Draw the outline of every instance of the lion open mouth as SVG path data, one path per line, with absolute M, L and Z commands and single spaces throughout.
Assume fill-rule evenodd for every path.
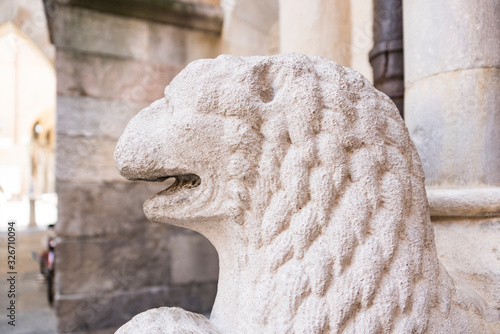
M 183 190 L 194 188 L 201 184 L 201 179 L 198 175 L 194 174 L 185 174 L 183 175 L 179 175 L 164 177 L 162 181 L 168 181 L 173 179 L 172 184 L 157 194 L 165 195 Z
M 166 195 L 183 190 L 191 189 L 197 187 L 201 184 L 201 179 L 198 175 L 194 174 L 183 174 L 181 175 L 173 175 L 151 178 L 134 178 L 135 181 L 160 182 L 166 182 L 167 186 L 166 188 L 158 193 L 158 195 Z

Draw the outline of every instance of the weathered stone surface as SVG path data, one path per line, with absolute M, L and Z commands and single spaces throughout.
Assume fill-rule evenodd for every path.
M 359 72 L 371 82 L 374 80 L 373 69 L 369 60 L 369 54 L 374 42 L 372 29 L 374 17 L 374 10 L 373 12 L 374 1 L 358 0 L 350 0 L 350 7 L 351 35 L 350 48 L 351 56 L 350 67 Z
M 64 264 L 65 271 L 56 273 L 59 284 L 59 293 L 65 295 L 90 295 L 122 291 L 132 291 L 151 286 L 168 285 L 170 268 L 168 248 L 168 228 L 163 230 L 159 228 L 149 229 L 144 225 L 143 231 L 137 233 L 134 237 L 108 238 L 95 238 L 83 240 L 64 239 L 58 239 L 56 259 L 58 264 Z M 92 272 L 92 276 L 82 275 L 83 270 L 87 272 Z M 149 236 L 146 232 L 150 232 L 154 237 Z
M 116 328 L 116 324 L 122 324 L 128 321 L 135 315 L 152 307 L 170 306 L 179 305 L 194 312 L 205 313 L 209 311 L 215 296 L 216 287 L 214 283 L 181 287 L 150 287 L 138 290 L 122 292 L 105 291 L 91 296 L 85 295 L 59 296 L 57 303 L 58 329 L 59 333 L 74 333 L 82 330 L 89 331 L 107 330 L 111 328 Z
M 465 286 L 472 287 L 474 292 L 479 294 L 493 310 L 500 311 L 500 219 L 496 218 L 488 219 L 470 219 L 460 219 L 436 220 L 433 225 L 436 235 L 436 244 L 440 261 L 444 264 L 451 275 L 457 278 L 457 283 Z M 491 316 L 494 320 L 494 312 Z M 483 255 L 478 258 L 477 254 Z
M 89 97 L 78 97 L 58 95 L 57 102 L 58 107 L 57 120 L 57 134 L 73 137 L 95 138 L 104 137 L 108 139 L 117 140 L 121 134 L 125 125 L 135 115 L 137 110 L 146 107 L 145 102 L 136 102 L 120 100 L 112 100 Z
M 123 180 L 113 167 L 113 151 L 116 145 L 116 140 L 106 138 L 104 135 L 101 137 L 86 137 L 80 136 L 76 137 L 57 134 L 57 141 L 56 170 L 56 176 L 59 182 L 65 181 L 80 182 L 119 182 Z
M 197 31 L 186 31 L 185 39 L 186 43 L 186 50 L 185 52 L 186 56 L 184 60 L 184 65 L 190 62 L 198 59 L 215 57 L 221 53 L 220 50 L 221 47 L 220 36 L 212 34 L 207 34 L 203 32 Z M 165 57 L 160 54 L 159 57 Z M 152 55 L 150 59 L 154 59 Z
M 475 188 L 500 185 L 500 129 L 497 124 L 500 116 L 499 104 L 500 74 L 500 26 L 498 22 L 500 11 L 500 2 L 493 0 L 487 0 L 476 3 L 460 0 L 443 0 L 438 3 L 428 0 L 405 2 L 403 9 L 405 64 L 405 104 L 406 122 L 421 158 L 426 177 L 426 184 L 433 187 L 454 188 L 460 187 Z
M 147 184 L 143 182 L 127 183 L 93 183 L 59 182 L 57 186 L 59 197 L 59 206 L 57 230 L 57 235 L 65 237 L 114 236 L 124 236 L 134 234 L 150 227 L 142 209 L 143 200 L 167 186 L 163 184 Z M 140 194 L 144 197 L 125 196 L 130 193 Z
M 421 158 L 426 177 L 426 184 L 433 186 L 453 187 L 460 186 L 478 187 L 483 185 L 500 186 L 500 129 L 498 121 L 500 117 L 500 93 L 500 69 L 484 68 L 441 73 L 418 81 L 406 88 L 405 93 L 405 118 L 409 131 Z
M 94 11 L 75 7 L 59 6 L 56 14 L 53 19 L 53 30 L 52 34 L 54 44 L 59 48 L 63 48 L 105 55 L 113 55 L 119 57 L 141 59 L 145 60 L 148 58 L 149 38 L 149 34 L 148 23 L 145 21 L 117 16 L 104 14 Z M 79 33 L 82 29 L 86 33 Z
M 217 254 L 213 246 L 204 238 L 197 234 L 182 234 L 172 237 L 169 243 L 169 248 L 171 267 L 171 284 L 200 283 L 210 281 L 217 282 L 218 274 L 218 265 Z
M 258 54 L 263 55 L 269 54 L 268 42 L 270 38 L 272 27 L 279 22 L 279 0 L 255 0 L 253 1 L 222 1 L 221 4 L 225 12 L 222 39 L 222 49 L 223 53 L 238 55 L 254 55 Z
M 156 226 L 144 223 L 142 230 L 137 232 L 134 236 L 123 236 L 119 238 L 90 238 L 83 240 L 68 239 L 64 238 L 58 240 L 57 249 L 57 264 L 64 264 L 65 271 L 57 273 L 59 281 L 59 292 L 64 295 L 90 295 L 102 292 L 132 291 L 151 286 L 168 286 L 170 282 L 171 264 L 170 260 L 169 245 L 172 233 L 170 228 L 166 226 Z M 82 275 L 83 270 L 93 273 L 89 276 Z M 185 259 L 189 262 L 193 259 Z
M 111 334 L 115 333 L 115 332 L 117 328 L 115 327 L 114 329 L 113 327 L 111 328 L 101 330 L 91 331 L 85 331 L 85 334 Z
M 192 59 L 186 42 L 193 36 L 204 35 L 208 38 L 199 47 L 206 47 L 203 57 L 215 56 L 218 52 L 218 35 L 210 32 L 204 32 L 178 27 L 144 21 L 138 19 L 106 14 L 84 8 L 61 6 L 53 19 L 53 37 L 55 45 L 60 48 L 106 56 L 114 56 L 120 58 L 129 58 L 175 66 L 184 66 L 187 59 Z M 85 30 L 84 34 L 78 32 Z
M 86 331 L 85 334 L 111 334 L 115 333 L 115 332 L 117 328 L 116 327 L 114 328 L 110 328 L 101 330 L 91 331 Z
M 118 324 L 124 323 L 133 317 L 134 315 L 151 307 L 158 307 L 165 304 L 169 296 L 168 288 L 164 287 L 157 287 L 153 288 L 147 288 L 130 292 L 115 293 L 111 292 L 105 293 L 101 293 L 90 296 L 60 296 L 57 301 L 58 333 L 72 333 L 80 331 L 84 329 L 87 331 L 95 331 L 114 327 Z
M 500 26 L 498 22 L 500 15 L 500 3 L 496 0 L 484 0 L 479 3 L 466 0 L 443 0 L 438 2 L 430 0 L 423 1 L 405 1 L 404 6 L 404 18 L 405 80 L 406 85 L 410 85 L 417 80 L 443 72 L 453 71 L 462 69 L 485 68 L 492 68 L 500 66 Z M 443 85 L 450 84 L 450 81 L 443 81 Z
M 351 58 L 351 18 L 344 13 L 350 13 L 350 1 L 340 1 L 318 0 L 311 2 L 306 2 L 299 0 L 279 0 L 280 5 L 279 9 L 280 13 L 280 52 L 298 52 L 311 55 L 316 55 L 326 57 L 346 66 L 350 66 Z
M 158 63 L 163 63 L 167 61 L 171 64 L 175 64 L 178 66 L 182 66 L 186 64 L 186 45 L 187 47 L 186 36 L 188 34 L 184 29 L 180 29 L 177 27 L 165 25 L 151 24 L 149 26 L 149 39 L 148 60 Z M 207 35 L 206 33 L 202 33 L 203 35 Z
M 452 218 L 456 219 L 460 217 L 500 217 L 500 187 L 464 188 L 450 188 L 450 189 L 435 187 L 427 187 L 427 195 L 429 202 L 431 217 Z
M 111 2 L 105 2 L 98 0 L 66 0 L 65 3 L 76 6 L 80 6 L 91 9 L 116 15 L 138 18 L 147 20 L 153 22 L 157 22 L 216 33 L 220 33 L 222 26 L 222 13 L 217 1 L 194 1 L 190 0 L 162 1 L 156 1 L 138 2 L 134 0 L 115 0 Z
M 136 333 L 137 328 L 141 328 L 144 332 L 155 333 L 161 329 L 162 334 L 195 333 L 215 334 L 220 333 L 208 319 L 201 315 L 185 311 L 182 309 L 176 307 L 174 308 L 164 308 L 152 309 L 136 316 L 130 321 L 119 329 L 115 334 L 132 334 Z
M 211 317 L 212 324 L 223 333 L 355 332 L 364 333 L 391 332 L 399 333 L 494 332 L 500 330 L 500 313 L 480 297 L 456 284 L 438 260 L 424 185 L 424 175 L 417 153 L 397 109 L 384 94 L 377 91 L 360 74 L 324 58 L 290 54 L 270 57 L 243 58 L 227 56 L 193 62 L 174 79 L 165 91 L 165 98 L 155 102 L 132 119 L 115 149 L 116 166 L 122 175 L 130 179 L 156 180 L 176 175 L 176 183 L 144 203 L 145 215 L 152 221 L 185 227 L 202 233 L 213 243 L 219 255 L 220 273 L 217 299 Z M 161 333 L 163 329 L 148 330 L 132 325 L 134 333 Z
M 97 289 L 108 291 L 128 291 L 149 286 L 175 286 L 184 289 L 193 283 L 211 283 L 214 289 L 206 298 L 210 299 L 215 293 L 215 285 L 217 281 L 217 255 L 211 244 L 199 234 L 181 230 L 175 227 L 149 223 L 137 210 L 127 209 L 126 203 L 122 203 L 121 212 L 116 209 L 107 212 L 97 205 L 95 214 L 80 216 L 88 211 L 89 203 L 82 203 L 81 198 L 75 200 L 75 223 L 69 223 L 63 218 L 57 232 L 60 237 L 57 249 L 57 260 L 64 265 L 65 271 L 58 271 L 59 285 L 59 292 L 64 295 L 82 294 L 80 295 L 94 294 Z M 82 267 L 87 272 L 93 272 L 91 276 L 82 275 Z M 64 235 L 85 237 L 85 239 L 68 238 Z M 114 229 L 99 226 L 99 225 L 114 225 Z M 134 187 L 120 193 L 132 193 Z M 86 201 L 101 201 L 99 198 L 91 198 Z M 81 197 L 88 198 L 89 194 L 84 191 Z M 70 194 L 69 198 L 62 197 L 68 201 L 75 199 Z M 79 193 L 78 187 L 68 187 Z M 119 221 L 126 224 L 120 230 Z M 63 212 L 62 216 L 70 216 L 70 213 Z M 184 306 L 190 308 L 189 303 L 184 303 Z M 79 222 L 80 226 L 70 226 Z M 86 228 L 90 231 L 79 232 Z M 88 185 L 87 190 L 94 187 Z M 60 195 L 68 195 L 66 191 Z M 68 221 L 72 217 L 65 217 Z M 179 295 L 176 300 L 183 297 Z M 102 202 L 106 202 L 105 196 Z
M 204 283 L 192 284 L 174 285 L 170 287 L 169 300 L 162 306 L 177 306 L 190 311 L 206 314 L 210 312 L 216 296 L 217 288 L 217 282 L 206 282 Z
M 181 66 L 131 60 L 112 57 L 107 57 L 68 51 L 58 51 L 56 65 L 58 83 L 57 88 L 59 94 L 71 96 L 87 96 L 126 101 L 149 101 L 157 99 L 162 96 L 164 87 L 182 68 Z

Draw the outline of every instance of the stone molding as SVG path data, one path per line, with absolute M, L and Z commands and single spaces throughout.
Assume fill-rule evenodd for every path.
M 500 217 L 500 187 L 468 188 L 439 188 L 427 187 L 426 190 L 430 208 L 431 217 L 436 218 L 452 217 L 457 218 L 461 217 L 465 218 L 480 217 Z
M 156 22 L 175 25 L 188 28 L 207 31 L 218 34 L 222 31 L 223 14 L 220 6 L 215 6 L 196 3 L 190 3 L 182 1 L 162 0 L 150 0 L 146 1 L 134 0 L 110 0 L 106 1 L 94 0 L 64 0 L 65 5 L 81 7 L 102 12 L 141 19 Z M 51 0 L 44 0 L 46 2 Z

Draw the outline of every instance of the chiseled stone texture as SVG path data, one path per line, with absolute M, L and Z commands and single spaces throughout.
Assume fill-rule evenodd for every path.
M 146 333 L 155 333 L 160 332 L 164 334 L 195 333 L 214 334 L 219 334 L 220 332 L 212 325 L 208 319 L 201 315 L 185 311 L 179 308 L 159 308 L 144 312 L 136 316 L 129 322 L 118 330 L 115 334 L 133 334 L 137 333 L 137 328 L 139 328 Z
M 200 232 L 213 243 L 219 255 L 220 273 L 217 298 L 209 322 L 221 333 L 319 333 L 324 332 L 393 333 L 492 333 L 500 331 L 500 314 L 487 301 L 456 283 L 438 260 L 424 184 L 424 174 L 415 148 L 397 109 L 388 97 L 374 89 L 360 74 L 325 58 L 286 54 L 269 57 L 248 57 L 221 56 L 216 59 L 195 61 L 186 67 L 165 90 L 165 98 L 155 102 L 132 119 L 120 139 L 115 152 L 116 167 L 124 177 L 154 181 L 175 175 L 176 182 L 144 203 L 145 214 L 151 221 L 176 225 Z M 122 329 L 135 333 L 162 333 L 194 324 L 189 315 L 166 308 L 141 315 Z M 160 327 L 145 327 L 144 319 L 151 319 Z M 197 332 L 207 330 L 205 321 Z

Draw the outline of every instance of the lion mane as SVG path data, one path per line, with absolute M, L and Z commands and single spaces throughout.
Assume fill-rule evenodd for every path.
M 223 207 L 229 214 L 231 227 L 227 227 L 225 235 L 237 230 L 247 249 L 238 253 L 238 264 L 235 268 L 245 285 L 240 288 L 241 310 L 249 320 L 240 322 L 234 332 L 251 333 L 338 333 L 402 333 L 486 331 L 480 321 L 483 305 L 475 299 L 463 297 L 438 261 L 424 184 L 424 175 L 417 152 L 395 106 L 387 96 L 377 90 L 360 74 L 325 58 L 288 54 L 268 57 L 236 57 L 224 55 L 214 60 L 201 60 L 192 63 L 174 79 L 165 91 L 166 101 L 173 106 L 187 104 L 199 112 L 218 115 L 224 119 L 224 140 L 232 152 L 226 170 L 228 195 Z M 224 330 L 220 314 L 214 311 L 214 323 Z M 208 230 L 199 230 L 211 240 L 216 237 Z

